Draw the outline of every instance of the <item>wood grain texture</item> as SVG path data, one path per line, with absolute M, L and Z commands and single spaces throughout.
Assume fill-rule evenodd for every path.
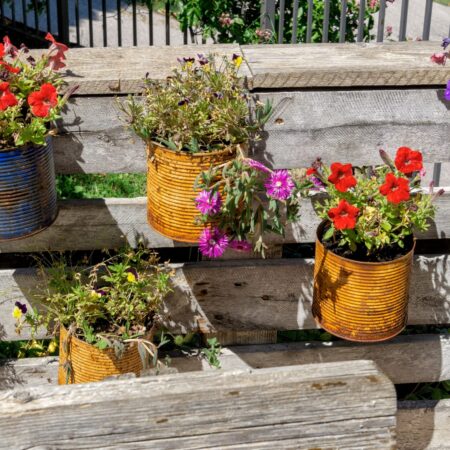
M 166 248 L 194 246 L 172 240 L 161 235 L 150 227 L 147 222 L 146 211 L 146 198 L 119 199 L 66 200 L 59 202 L 59 215 L 52 226 L 35 236 L 17 241 L 6 241 L 0 242 L 0 253 L 7 253 L 75 250 L 110 249 L 119 248 L 126 243 L 134 247 L 140 242 L 144 242 L 149 248 Z M 289 243 L 311 243 L 315 241 L 317 227 L 320 221 L 316 214 L 314 209 L 318 200 L 303 200 L 300 217 L 297 222 L 287 225 L 285 232 L 285 237 L 273 234 L 267 236 L 267 243 L 273 246 Z M 437 200 L 438 209 L 434 220 L 426 232 L 417 234 L 418 239 L 445 239 L 450 237 L 450 188 L 446 193 Z M 229 258 L 237 256 L 229 254 Z
M 276 89 L 314 87 L 396 86 L 444 85 L 450 76 L 450 67 L 431 64 L 430 55 L 435 52 L 438 44 L 434 42 L 393 42 L 380 44 L 373 43 L 347 44 L 310 44 L 298 45 L 244 46 L 242 50 L 252 72 L 252 88 Z
M 177 58 L 190 57 L 195 57 L 200 51 L 205 54 L 213 53 L 230 57 L 234 53 L 241 54 L 239 45 L 229 44 L 231 45 L 205 45 L 200 48 L 196 46 L 162 46 L 131 48 L 94 48 L 72 49 L 67 54 L 67 69 L 64 74 L 65 79 L 69 86 L 79 85 L 77 95 L 107 94 L 112 95 L 140 92 L 143 86 L 142 81 L 147 73 L 150 79 L 164 79 L 171 73 L 173 68 L 178 66 Z M 241 69 L 243 76 L 249 75 L 248 69 L 244 63 Z M 35 53 L 40 54 L 42 50 L 36 50 Z
M 393 155 L 399 146 L 410 146 L 423 152 L 424 160 L 429 163 L 450 161 L 448 138 L 450 134 L 450 110 L 443 96 L 443 89 L 414 89 L 410 90 L 376 90 L 282 92 L 254 94 L 262 101 L 271 100 L 275 112 L 265 128 L 263 139 L 256 147 L 255 158 L 275 168 L 308 167 L 319 155 L 327 163 L 338 160 L 351 162 L 355 165 L 380 164 L 378 149 L 383 148 Z M 59 134 L 54 141 L 56 169 L 58 173 L 117 173 L 146 172 L 145 144 L 125 128 L 124 122 L 120 119 L 116 101 L 113 97 L 79 97 L 71 100 L 58 125 Z
M 44 446 L 56 446 L 62 449 L 132 449 L 154 448 L 159 449 L 232 448 L 285 449 L 292 448 L 335 447 L 359 449 L 391 449 L 395 444 L 396 395 L 392 384 L 371 361 L 358 361 L 351 364 L 337 363 L 288 368 L 266 369 L 255 371 L 206 372 L 189 375 L 169 375 L 135 380 L 111 381 L 100 388 L 95 384 L 73 386 L 20 388 L 0 393 L 0 432 L 4 448 L 24 448 Z
M 176 265 L 175 291 L 166 301 L 165 314 L 167 326 L 174 332 L 186 332 L 192 330 L 200 330 L 205 334 L 214 333 L 238 337 L 238 343 L 251 343 L 245 337 L 247 332 L 258 331 L 262 337 L 266 332 L 267 342 L 273 342 L 274 330 L 312 329 L 317 327 L 311 313 L 313 259 L 283 259 L 266 261 L 249 260 L 208 262 L 192 264 Z M 415 257 L 411 279 L 409 315 L 408 324 L 450 324 L 450 260 L 449 255 Z M 17 339 L 11 314 L 15 300 L 36 305 L 36 288 L 40 283 L 34 270 L 30 269 L 0 270 L 0 340 Z M 26 339 L 30 336 L 24 331 L 22 337 Z M 224 344 L 236 343 L 225 339 Z
M 450 379 L 450 339 L 449 335 L 402 335 L 384 343 L 362 344 L 347 342 L 341 340 L 330 342 L 297 342 L 261 345 L 235 345 L 223 348 L 219 357 L 222 370 L 274 368 L 295 365 L 301 366 L 311 364 L 332 363 L 356 361 L 361 359 L 374 361 L 380 369 L 394 384 L 411 383 L 436 382 Z M 57 384 L 58 357 L 47 357 L 45 358 L 27 358 L 14 361 L 0 361 L 0 390 L 23 386 L 45 386 Z M 198 355 L 187 356 L 171 355 L 170 367 L 184 373 L 202 371 L 217 371 Z
M 450 399 L 437 401 L 417 401 L 399 402 L 397 414 L 397 442 L 398 450 L 445 450 L 450 449 Z

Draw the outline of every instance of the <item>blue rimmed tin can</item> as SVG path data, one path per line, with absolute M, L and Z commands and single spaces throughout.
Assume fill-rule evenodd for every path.
M 12 149 L 0 150 L 0 240 L 9 240 L 23 238 L 38 233 L 52 224 L 57 217 L 57 200 L 52 142 L 51 137 L 47 137 L 46 145 L 40 146 L 29 145 Z

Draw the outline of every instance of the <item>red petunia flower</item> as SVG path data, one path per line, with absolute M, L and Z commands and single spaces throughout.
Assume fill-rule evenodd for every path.
M 42 85 L 39 91 L 33 92 L 28 96 L 28 102 L 31 107 L 31 110 L 34 115 L 38 117 L 46 117 L 49 115 L 50 109 L 56 106 L 58 102 L 58 97 L 56 88 L 50 83 L 47 83 Z
M 51 42 L 52 44 L 49 49 L 49 67 L 53 70 L 58 70 L 65 67 L 67 65 L 63 61 L 66 59 L 65 52 L 68 51 L 68 46 L 62 43 L 57 42 L 53 36 L 48 32 L 45 39 Z
M 317 174 L 317 170 L 315 168 L 311 167 L 307 169 L 306 174 L 307 176 L 311 176 L 312 175 Z
M 18 53 L 18 49 L 12 44 L 8 36 L 4 36 L 3 38 L 3 42 L 4 50 L 5 55 L 8 55 L 14 58 L 16 57 Z
M 328 179 L 329 182 L 333 183 L 338 191 L 342 192 L 346 192 L 349 188 L 354 187 L 357 183 L 356 179 L 353 175 L 352 168 L 352 164 L 343 164 L 336 162 L 331 165 L 331 170 L 332 172 Z
M 3 58 L 5 54 L 5 50 L 4 45 L 0 43 L 0 59 L 2 59 Z
M 0 84 L 0 111 L 4 111 L 5 110 L 9 107 L 14 106 L 18 104 L 18 101 L 14 94 L 9 90 L 9 83 L 7 82 L 3 82 L 1 83 Z
M 0 60 L 0 66 L 3 66 L 5 69 L 6 70 L 11 73 L 16 74 L 20 72 L 20 68 L 17 68 L 10 65 L 4 61 Z
M 423 170 L 423 160 L 421 152 L 412 150 L 407 147 L 400 147 L 397 151 L 395 161 L 395 165 L 397 169 L 401 172 L 405 174 L 409 174 L 413 172 Z
M 337 207 L 332 208 L 328 211 L 328 215 L 337 230 L 354 229 L 356 225 L 356 221 L 360 210 L 356 207 L 347 202 L 347 201 L 343 199 L 339 203 Z
M 397 178 L 393 173 L 388 173 L 385 178 L 385 182 L 379 189 L 380 193 L 385 196 L 386 196 L 388 201 L 395 204 L 398 204 L 403 201 L 407 201 L 410 197 L 409 183 L 408 179 L 400 177 Z

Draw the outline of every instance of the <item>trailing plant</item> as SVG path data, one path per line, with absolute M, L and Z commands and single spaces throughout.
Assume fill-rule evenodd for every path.
M 59 117 L 60 111 L 75 88 L 63 96 L 58 96 L 58 89 L 62 86 L 63 81 L 58 71 L 65 66 L 65 53 L 69 48 L 65 45 L 57 42 L 49 32 L 45 38 L 51 43 L 47 52 L 37 59 L 30 55 L 28 49 L 22 45 L 19 50 L 12 44 L 6 35 L 3 39 L 3 43 L 0 43 L 0 149 L 10 148 L 27 144 L 44 145 L 46 136 L 50 133 L 50 124 Z
M 62 325 L 69 333 L 100 349 L 113 348 L 118 356 L 122 355 L 127 343 L 138 342 L 140 350 L 149 352 L 156 359 L 157 349 L 151 339 L 158 324 L 158 315 L 162 300 L 170 290 L 170 273 L 167 267 L 159 265 L 157 255 L 142 249 L 134 251 L 130 249 L 121 252 L 91 267 L 68 267 L 64 260 L 55 259 L 48 268 L 41 264 L 39 271 L 45 285 L 39 299 L 46 311 L 41 312 L 36 309 L 28 311 L 26 305 L 16 302 L 12 315 L 16 320 L 16 332 L 20 334 L 24 327 L 30 327 L 33 336 L 41 326 L 46 327 L 53 336 Z M 167 342 L 162 336 L 160 346 Z
M 258 132 L 271 114 L 271 107 L 268 103 L 264 105 L 250 97 L 238 74 L 239 68 L 243 61 L 241 56 L 234 54 L 232 58 L 200 55 L 196 58 L 189 57 L 179 60 L 180 67 L 173 70 L 173 75 L 162 81 L 146 79 L 146 86 L 142 96 L 129 96 L 125 102 L 119 102 L 119 106 L 132 130 L 146 142 L 155 142 L 175 151 L 183 151 L 195 153 L 211 151 L 238 144 L 242 144 L 257 138 Z
M 431 185 L 429 194 L 424 192 L 419 185 L 424 172 L 421 152 L 412 150 L 407 147 L 399 147 L 394 161 L 381 149 L 380 154 L 385 164 L 375 167 L 355 168 L 349 163 L 343 164 L 336 162 L 329 167 L 324 165 L 319 158 L 306 172 L 306 177 L 309 181 L 309 192 L 322 192 L 328 195 L 317 209 L 318 215 L 329 224 L 322 238 L 325 243 L 344 256 L 373 260 L 387 259 L 392 252 L 402 253 L 410 250 L 406 244 L 415 230 L 424 232 L 429 226 L 429 219 L 434 218 L 435 208 L 433 203 L 437 196 L 442 194 L 443 190 L 434 193 Z
M 211 258 L 220 257 L 228 247 L 241 251 L 251 251 L 260 252 L 264 257 L 264 252 L 267 247 L 263 239 L 267 233 L 272 233 L 284 235 L 284 229 L 287 222 L 295 220 L 299 215 L 301 184 L 286 170 L 272 170 L 261 163 L 245 156 L 244 152 L 239 147 L 237 157 L 233 160 L 221 165 L 213 167 L 199 175 L 195 187 L 200 190 L 195 200 L 197 208 L 200 214 L 198 219 L 200 223 L 209 224 L 200 235 L 199 247 L 202 254 Z
M 441 46 L 443 50 L 442 52 L 431 54 L 431 62 L 444 66 L 450 56 L 450 50 L 446 50 L 450 45 L 450 37 L 444 37 Z M 448 80 L 445 91 L 444 92 L 444 96 L 445 100 L 450 101 L 450 80 Z

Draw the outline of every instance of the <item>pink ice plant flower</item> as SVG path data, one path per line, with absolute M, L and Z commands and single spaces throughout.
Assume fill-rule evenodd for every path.
M 197 196 L 195 200 L 196 208 L 202 213 L 200 214 L 214 215 L 219 213 L 222 203 L 221 197 L 219 192 L 211 192 L 206 190 L 202 190 Z
M 447 57 L 448 57 L 447 53 L 443 52 L 439 53 L 434 53 L 431 57 L 431 61 L 437 64 L 444 65 L 445 65 Z
M 267 195 L 272 198 L 276 200 L 287 200 L 291 195 L 294 189 L 295 185 L 288 171 L 284 169 L 276 170 L 270 174 L 265 183 L 266 191 Z
M 230 248 L 237 251 L 242 252 L 249 252 L 253 249 L 251 243 L 245 240 L 232 240 L 229 245 Z
M 250 158 L 246 158 L 245 162 L 247 166 L 251 167 L 252 168 L 266 173 L 270 173 L 272 171 L 263 164 L 257 161 Z
M 199 247 L 201 254 L 210 258 L 217 258 L 221 257 L 229 244 L 229 239 L 227 235 L 222 231 L 216 227 L 212 228 L 205 228 L 201 234 L 199 240 Z

